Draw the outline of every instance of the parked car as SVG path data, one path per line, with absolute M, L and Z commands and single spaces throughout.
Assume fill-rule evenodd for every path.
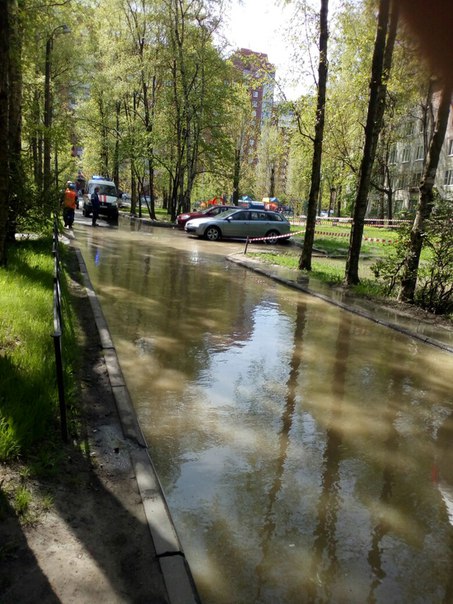
M 215 241 L 225 238 L 270 237 L 276 239 L 268 239 L 271 244 L 279 241 L 276 237 L 280 235 L 286 235 L 290 233 L 290 223 L 282 214 L 270 211 L 236 208 L 232 210 L 228 210 L 214 217 L 207 217 L 191 219 L 185 224 L 185 232 L 203 237 L 211 241 Z
M 131 206 L 131 198 L 130 194 L 126 193 L 123 192 L 118 199 L 118 206 L 122 208 L 130 208 Z
M 97 186 L 99 189 L 99 193 L 100 204 L 99 215 L 103 215 L 116 221 L 118 220 L 118 192 L 115 183 L 100 176 L 94 176 L 87 182 L 87 190 L 84 196 L 83 211 L 83 215 L 87 217 L 91 215 L 93 210 L 92 207 L 91 196 Z
M 191 212 L 183 213 L 177 216 L 176 223 L 179 228 L 183 229 L 187 221 L 194 218 L 209 217 L 213 217 L 229 209 L 237 209 L 237 206 L 231 205 L 212 205 L 207 208 L 202 210 Z

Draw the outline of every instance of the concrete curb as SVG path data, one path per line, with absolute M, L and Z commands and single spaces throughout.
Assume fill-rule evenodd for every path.
M 87 292 L 99 334 L 108 374 L 124 437 L 136 446 L 129 447 L 130 457 L 144 509 L 146 518 L 164 580 L 170 604 L 200 604 L 200 599 L 173 522 L 163 490 L 148 451 L 148 447 L 137 418 L 120 366 L 111 336 L 99 302 L 93 288 L 81 251 L 75 247 L 83 282 Z
M 301 291 L 347 311 L 389 328 L 435 347 L 439 348 L 453 354 L 453 347 L 445 343 L 427 336 L 415 332 L 409 329 L 374 316 L 364 310 L 356 308 L 332 298 L 294 281 L 280 276 L 272 271 L 264 269 L 250 260 L 242 259 L 231 255 L 226 257 L 227 260 L 270 278 L 275 281 Z

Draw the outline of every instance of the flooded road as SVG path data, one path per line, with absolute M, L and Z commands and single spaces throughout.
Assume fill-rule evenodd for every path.
M 453 356 L 309 296 L 283 286 L 225 260 L 225 254 L 243 250 L 243 244 L 205 242 L 187 238 L 183 233 L 154 228 L 148 234 L 78 226 L 74 229 L 112 334 L 119 359 L 187 558 L 204 604 L 397 603 L 453 602 L 453 397 L 452 392 Z

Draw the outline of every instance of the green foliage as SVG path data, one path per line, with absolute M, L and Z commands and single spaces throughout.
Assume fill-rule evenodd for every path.
M 442 202 L 433 213 L 426 226 L 425 246 L 430 252 L 428 258 L 419 271 L 418 276 L 418 286 L 416 292 L 416 302 L 423 308 L 436 314 L 453 314 L 453 202 Z
M 415 303 L 434 314 L 451 314 L 453 309 L 453 205 L 451 201 L 439 202 L 430 220 L 426 221 L 423 237 L 423 247 L 420 266 L 418 271 L 417 286 L 415 296 Z M 398 239 L 393 252 L 385 258 L 377 261 L 372 268 L 375 276 L 387 295 L 394 295 L 397 291 L 401 281 L 404 263 L 410 243 L 411 228 L 407 226 L 398 230 Z
M 51 336 L 53 332 L 53 259 L 51 253 L 51 238 L 41 238 L 36 240 L 23 240 L 11 249 L 8 267 L 0 269 L 0 305 L 2 309 L 0 324 L 0 431 L 0 460 L 10 459 L 30 451 L 37 443 L 50 442 L 59 434 L 57 427 L 58 413 L 54 350 Z M 66 363 L 65 368 L 69 399 L 73 382 L 71 370 L 76 352 L 75 340 L 66 297 L 64 298 Z
M 384 258 L 379 258 L 371 268 L 376 279 L 382 287 L 385 295 L 394 295 L 400 282 L 406 252 L 410 242 L 410 237 L 411 225 L 404 225 L 397 230 L 398 238 L 393 250 Z
M 32 496 L 30 492 L 24 486 L 20 486 L 17 490 L 14 497 L 14 507 L 16 511 L 19 516 L 25 516 L 29 509 L 32 500 Z

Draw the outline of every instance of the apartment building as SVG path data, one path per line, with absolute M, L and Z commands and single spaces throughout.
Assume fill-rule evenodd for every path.
M 271 118 L 273 105 L 275 81 L 275 68 L 268 60 L 267 54 L 253 51 L 249 49 L 241 48 L 236 51 L 232 57 L 232 62 L 235 67 L 242 75 L 248 87 L 252 108 L 250 122 L 250 133 L 248 139 L 248 147 L 246 151 L 248 155 L 255 156 L 260 135 L 264 123 Z
M 391 149 L 389 160 L 389 174 L 390 184 L 395 194 L 395 212 L 415 209 L 418 200 L 419 188 L 425 165 L 428 146 L 440 100 L 440 90 L 433 93 L 431 106 L 427 112 L 421 107 L 409 118 L 401 126 L 399 139 Z M 441 198 L 448 199 L 453 199 L 453 112 L 451 110 L 445 138 L 441 153 L 435 182 L 435 186 Z

